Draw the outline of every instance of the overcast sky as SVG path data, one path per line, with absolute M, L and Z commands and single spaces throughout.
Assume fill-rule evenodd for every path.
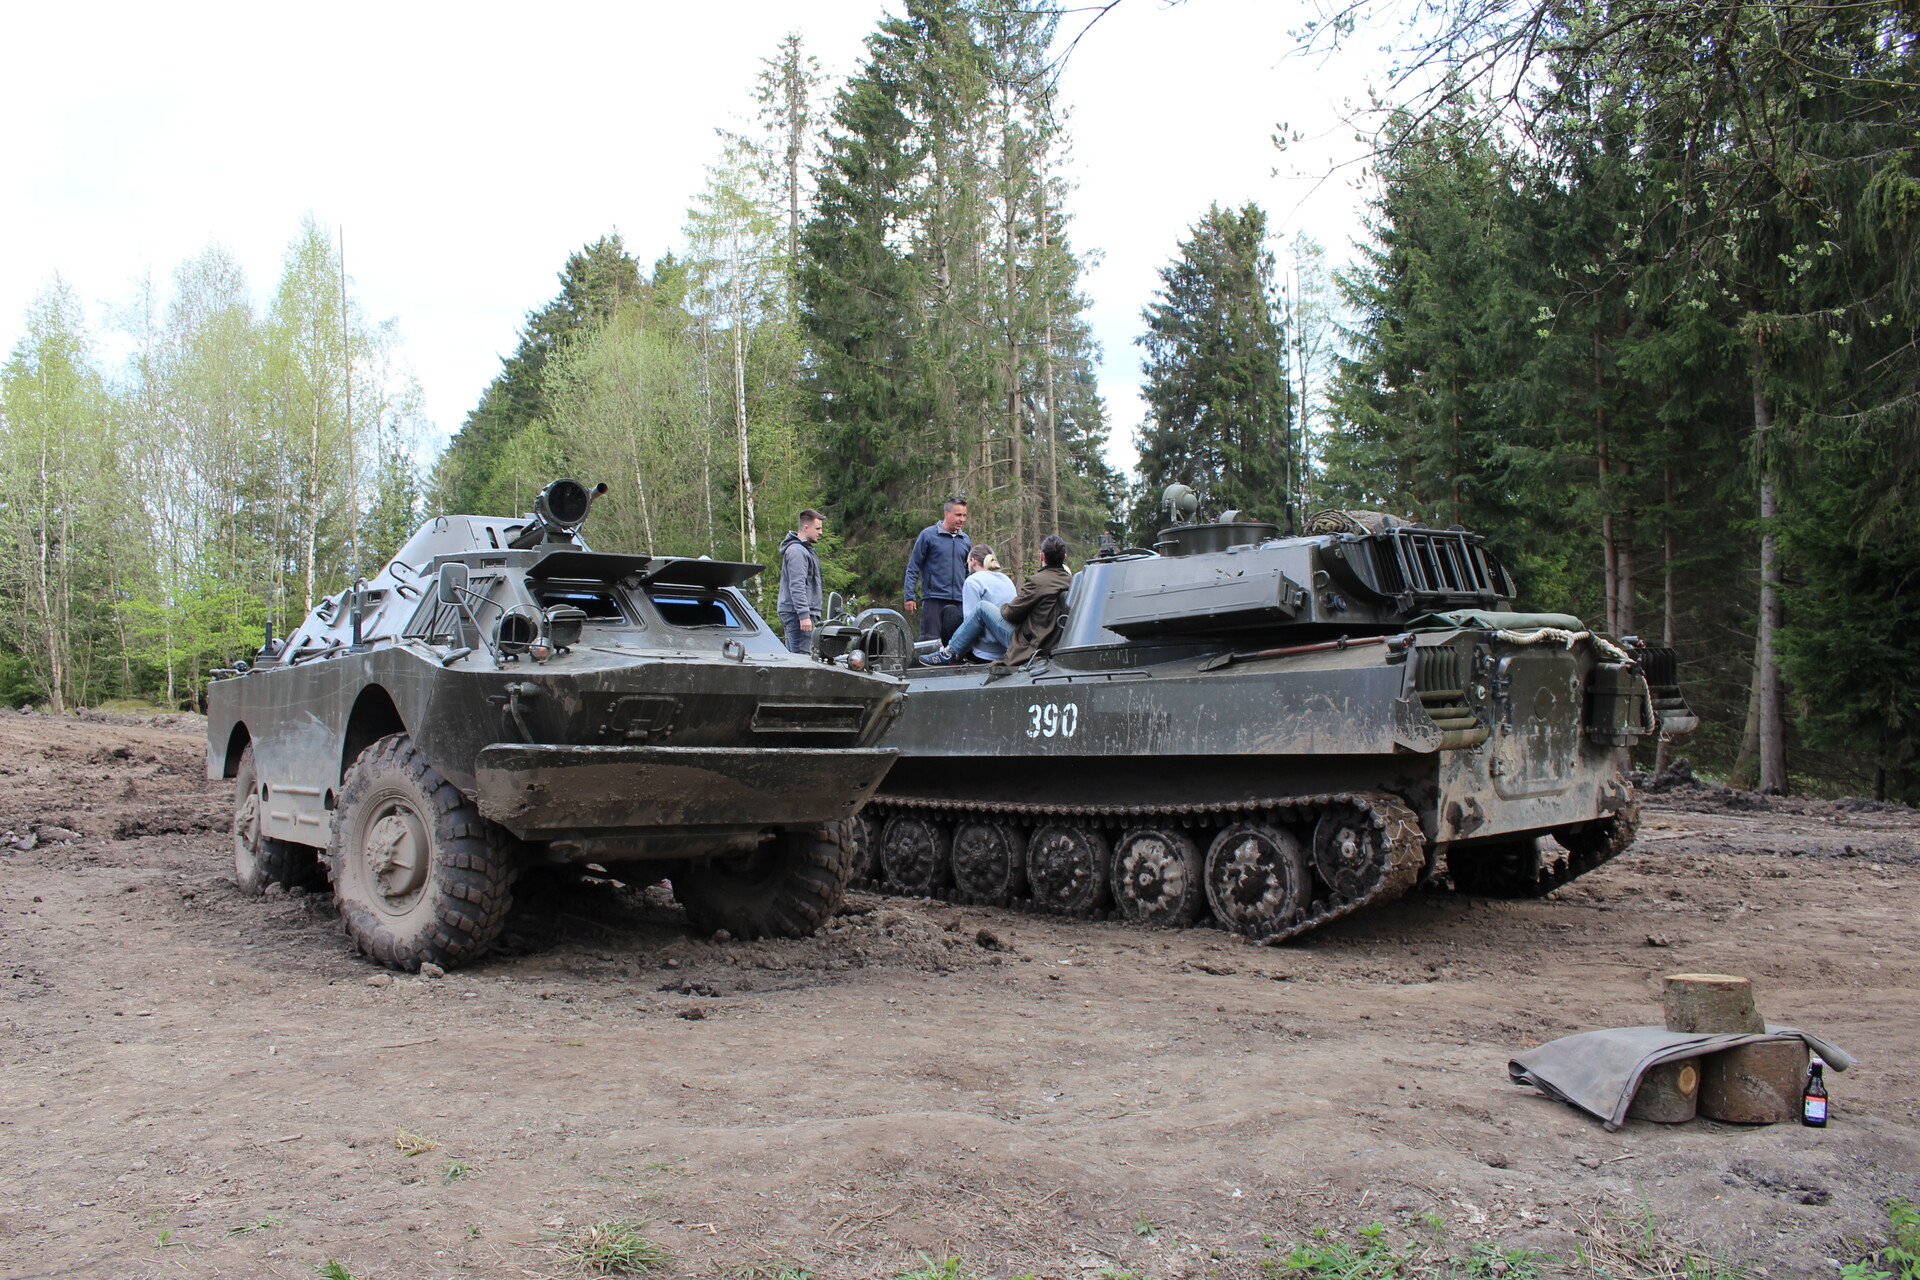
M 871 0 L 732 0 L 727 4 L 601 3 L 421 5 L 95 4 L 14 6 L 0 23 L 0 117 L 10 125 L 0 172 L 0 344 L 13 348 L 26 306 L 58 271 L 79 290 L 99 331 L 149 272 L 163 286 L 177 263 L 216 242 L 237 254 L 263 300 L 305 213 L 344 233 L 348 273 L 370 317 L 396 319 L 433 423 L 443 437 L 456 429 L 513 344 L 526 312 L 551 297 L 567 253 L 613 228 L 644 263 L 678 245 L 686 209 L 716 151 L 715 128 L 743 122 L 760 60 L 797 29 L 831 76 L 855 70 L 867 35 L 888 6 Z M 1280 240 L 1304 229 L 1340 260 L 1358 231 L 1357 146 L 1342 104 L 1365 99 L 1366 54 L 1325 62 L 1290 57 L 1286 30 L 1305 18 L 1304 0 L 1125 0 L 1085 33 L 1060 80 L 1073 146 L 1075 244 L 1100 255 L 1086 276 L 1119 462 L 1128 466 L 1137 425 L 1138 319 L 1178 241 L 1210 202 L 1263 204 Z M 1280 120 L 1309 133 L 1309 142 L 1282 157 L 1268 140 Z

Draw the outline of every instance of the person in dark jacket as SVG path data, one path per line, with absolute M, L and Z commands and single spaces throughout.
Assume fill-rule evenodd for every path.
M 1013 635 L 1005 657 L 996 666 L 1014 666 L 1026 661 L 1037 653 L 1049 653 L 1057 641 L 1065 620 L 1065 599 L 1073 577 L 1066 565 L 1067 543 L 1056 534 L 1049 534 L 1041 544 L 1043 567 L 1028 578 L 1013 601 L 1001 606 L 1002 617 L 1013 626 Z
M 961 623 L 963 589 L 968 573 L 968 555 L 972 545 L 964 530 L 967 517 L 967 503 L 957 498 L 946 501 L 941 521 L 921 531 L 916 540 L 906 568 L 903 596 L 907 613 L 920 612 L 920 638 L 948 641 Z
M 780 547 L 781 569 L 776 608 L 783 627 L 786 646 L 792 652 L 805 654 L 811 651 L 814 630 L 821 617 L 824 599 L 820 566 L 815 545 L 823 530 L 824 520 L 820 513 L 809 508 L 800 513 L 797 530 L 787 533 Z

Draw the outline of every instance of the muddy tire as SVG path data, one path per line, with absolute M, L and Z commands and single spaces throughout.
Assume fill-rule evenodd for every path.
M 317 850 L 310 846 L 266 836 L 262 830 L 263 801 L 254 751 L 250 743 L 242 753 L 235 780 L 232 842 L 235 862 L 235 883 L 243 894 L 260 897 L 272 883 L 287 888 L 316 888 L 326 880 Z
M 844 821 L 786 832 L 752 852 L 698 860 L 673 879 L 673 888 L 695 931 L 708 934 L 723 930 L 740 939 L 809 937 L 840 907 L 859 845 Z
M 428 961 L 449 969 L 482 956 L 499 935 L 508 912 L 518 845 L 507 831 L 482 817 L 470 801 L 427 762 L 404 733 L 374 743 L 349 767 L 334 816 L 328 857 L 337 901 L 346 930 L 363 952 L 384 965 L 412 972 Z

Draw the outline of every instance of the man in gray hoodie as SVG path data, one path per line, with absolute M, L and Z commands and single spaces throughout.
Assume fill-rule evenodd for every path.
M 821 617 L 824 600 L 820 565 L 814 545 L 823 531 L 824 520 L 820 513 L 809 508 L 800 513 L 797 530 L 787 533 L 780 547 L 781 573 L 776 606 L 787 648 L 794 653 L 810 653 L 813 643 L 813 632 Z

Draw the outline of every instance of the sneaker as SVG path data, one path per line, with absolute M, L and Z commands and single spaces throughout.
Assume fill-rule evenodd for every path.
M 952 664 L 955 660 L 955 656 L 943 648 L 918 657 L 919 664 L 930 666 L 943 666 Z

